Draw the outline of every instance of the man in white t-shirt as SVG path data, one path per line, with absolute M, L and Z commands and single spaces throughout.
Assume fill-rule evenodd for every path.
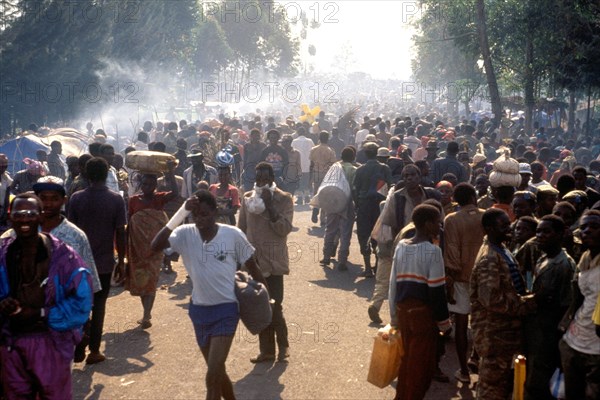
M 362 130 L 357 131 L 355 138 L 355 143 L 357 151 L 361 149 L 364 141 L 369 133 L 369 129 L 370 125 L 366 122 L 362 124 L 361 129 Z
M 189 311 L 198 344 L 207 364 L 207 398 L 234 398 L 233 387 L 225 369 L 225 364 L 239 320 L 239 307 L 235 292 L 235 274 L 238 264 L 242 264 L 254 278 L 266 286 L 266 282 L 253 256 L 255 250 L 241 230 L 235 227 L 216 223 L 217 212 L 217 203 L 215 198 L 208 190 L 200 190 L 182 206 L 163 229 L 157 234 L 152 243 L 152 250 L 160 251 L 168 247 L 180 254 L 192 282 L 192 293 Z M 191 213 L 194 223 L 177 226 Z
M 297 193 L 297 204 L 300 205 L 303 203 L 303 196 L 306 203 L 310 201 L 309 176 L 310 178 L 310 162 L 309 158 L 311 150 L 315 144 L 310 138 L 306 137 L 306 132 L 304 128 L 300 127 L 297 132 L 297 137 L 292 141 L 291 146 L 299 152 L 301 161 L 302 175 L 299 188 Z
M 411 150 L 412 154 L 414 154 L 421 144 L 421 142 L 415 135 L 415 133 L 413 129 L 409 129 L 407 132 L 407 136 L 404 138 L 403 143 L 404 144 Z

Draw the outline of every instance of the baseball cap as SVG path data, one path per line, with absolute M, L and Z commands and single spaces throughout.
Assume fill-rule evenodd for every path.
M 191 154 L 187 155 L 187 158 L 203 157 L 203 155 L 202 151 L 198 148 L 195 148 L 191 150 Z
M 380 147 L 377 151 L 377 157 L 390 157 L 390 153 L 388 148 L 384 147 Z
M 60 192 L 64 196 L 66 193 L 64 186 L 64 182 L 62 179 L 55 176 L 46 176 L 39 178 L 35 184 L 33 184 L 32 188 L 36 195 L 44 191 L 55 191 Z
M 522 174 L 532 174 L 531 168 L 530 164 L 526 163 L 519 163 L 519 173 Z
M 586 192 L 579 190 L 572 190 L 563 196 L 562 200 L 568 201 L 569 200 L 574 200 L 576 204 L 577 203 L 581 203 L 584 199 L 587 202 L 588 197 L 586 193 Z

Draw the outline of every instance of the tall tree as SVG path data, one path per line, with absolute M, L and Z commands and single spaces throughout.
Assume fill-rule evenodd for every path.
M 255 23 L 244 14 L 241 19 L 223 19 L 220 15 L 208 19 L 200 12 L 203 4 L 197 0 L 157 1 L 125 0 L 82 0 L 75 2 L 48 0 L 37 2 L 13 0 L 0 0 L 0 10 L 6 11 L 0 21 L 0 73 L 4 90 L 2 108 L 10 111 L 0 114 L 0 128 L 4 133 L 13 122 L 22 127 L 33 121 L 43 123 L 73 118 L 88 107 L 97 108 L 104 102 L 126 102 L 132 93 L 125 85 L 133 84 L 139 101 L 144 101 L 141 85 L 147 83 L 155 87 L 194 82 L 199 78 L 211 76 L 226 69 L 245 72 L 237 82 L 243 82 L 252 70 L 275 75 L 293 75 L 297 71 L 298 41 L 292 38 L 290 27 L 282 6 L 276 4 L 273 10 L 268 10 L 269 3 L 241 1 L 237 2 L 240 10 L 250 4 L 263 6 L 262 17 Z M 110 87 L 98 87 L 106 80 L 114 82 Z
M 435 91 L 445 95 L 448 105 L 453 108 L 461 101 L 464 105 L 466 114 L 470 114 L 470 103 L 483 81 L 483 76 L 478 69 L 477 62 L 480 56 L 476 27 L 469 18 L 469 13 L 473 6 L 473 0 L 459 0 L 451 2 L 440 2 L 436 0 L 423 1 L 424 11 L 419 19 L 414 22 L 418 32 L 413 38 L 415 44 L 417 56 L 412 61 L 413 76 L 419 81 L 427 83 L 436 89 Z
M 477 19 L 477 28 L 481 54 L 482 54 L 483 61 L 493 113 L 496 124 L 499 124 L 502 114 L 502 105 L 497 81 L 488 40 L 486 16 L 484 0 L 476 0 Z
M 570 131 L 574 128 L 575 92 L 586 93 L 588 100 L 588 106 L 587 123 L 588 133 L 591 133 L 589 99 L 593 93 L 600 93 L 600 69 L 598 65 L 600 58 L 600 4 L 591 0 L 575 0 L 570 2 L 561 2 L 561 9 L 564 20 L 561 29 L 561 33 L 565 39 L 558 53 L 562 55 L 557 61 L 555 71 L 558 83 L 570 91 L 570 101 L 569 114 L 573 116 L 569 120 Z

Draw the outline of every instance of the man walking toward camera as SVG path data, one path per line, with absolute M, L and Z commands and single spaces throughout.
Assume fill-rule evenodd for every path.
M 1 380 L 7 399 L 72 399 L 71 365 L 74 347 L 81 338 L 81 327 L 88 318 L 92 303 L 92 280 L 88 270 L 77 253 L 58 239 L 38 231 L 41 221 L 42 204 L 38 197 L 31 194 L 21 194 L 14 199 L 11 206 L 10 219 L 16 236 L 3 239 L 0 246 L 0 281 L 4 283 L 0 287 L 0 364 L 2 368 Z
M 279 348 L 278 361 L 285 361 L 289 356 L 288 330 L 282 307 L 284 292 L 284 275 L 289 274 L 289 257 L 287 245 L 287 238 L 292 229 L 293 211 L 293 200 L 291 195 L 279 189 L 273 185 L 275 178 L 272 166 L 266 162 L 260 162 L 256 168 L 256 175 L 255 190 L 246 193 L 242 202 L 238 226 L 246 235 L 248 240 L 256 250 L 258 263 L 266 280 L 271 298 L 275 301 L 272 309 L 273 313 L 271 324 L 259 334 L 260 354 L 255 358 L 250 360 L 254 363 L 275 361 L 275 337 Z

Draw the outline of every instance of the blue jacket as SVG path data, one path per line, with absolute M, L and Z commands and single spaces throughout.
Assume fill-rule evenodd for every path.
M 81 339 L 81 328 L 88 318 L 92 307 L 93 295 L 91 274 L 78 254 L 66 244 L 50 235 L 46 235 L 50 240 L 50 258 L 48 278 L 45 289 L 45 314 L 50 334 L 56 345 L 57 350 L 70 360 L 73 356 L 73 348 Z M 9 296 L 10 290 L 6 262 L 7 248 L 14 242 L 15 238 L 5 238 L 0 243 L 0 301 Z M 5 345 L 10 345 L 12 338 L 7 318 L 0 315 L 0 342 Z

